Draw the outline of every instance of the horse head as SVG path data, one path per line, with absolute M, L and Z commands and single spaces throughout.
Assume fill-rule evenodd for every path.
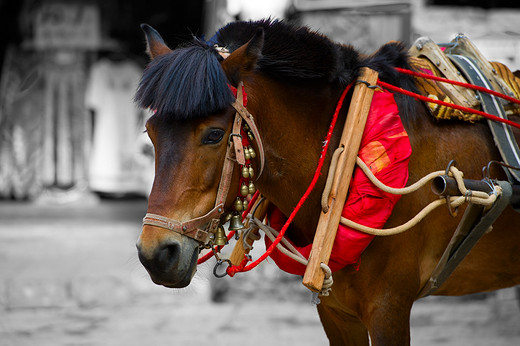
M 147 50 L 151 60 L 144 72 L 136 94 L 136 101 L 141 107 L 153 110 L 155 114 L 146 122 L 146 129 L 155 149 L 155 178 L 149 198 L 147 214 L 137 245 L 139 258 L 155 283 L 170 287 L 184 287 L 188 285 L 196 271 L 197 258 L 202 248 L 212 246 L 215 231 L 223 222 L 228 210 L 233 209 L 239 192 L 239 171 L 224 167 L 230 143 L 235 111 L 232 105 L 235 100 L 230 86 L 236 87 L 255 67 L 256 58 L 262 53 L 263 31 L 259 30 L 252 39 L 224 59 L 215 48 L 197 39 L 190 45 L 170 50 L 157 31 L 147 25 L 143 25 L 147 43 Z M 221 179 L 228 181 L 227 186 L 222 187 Z M 256 166 L 256 162 L 251 162 L 251 168 Z

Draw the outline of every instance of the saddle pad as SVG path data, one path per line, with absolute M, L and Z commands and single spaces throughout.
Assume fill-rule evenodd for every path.
M 374 175 L 386 185 L 397 188 L 401 188 L 405 186 L 408 179 L 408 162 L 412 151 L 408 136 L 401 122 L 393 94 L 385 90 L 378 90 L 374 94 L 362 139 L 358 156 L 367 164 Z M 356 167 L 350 185 L 347 199 L 341 216 L 370 227 L 381 228 L 385 224 L 400 196 L 386 193 L 374 186 L 360 169 Z M 358 264 L 361 254 L 375 236 L 351 229 L 340 224 L 336 236 L 328 265 L 333 272 L 352 264 Z M 297 262 L 275 249 L 271 256 L 280 269 L 292 274 L 303 275 L 305 271 L 305 266 Z M 272 207 L 268 213 L 269 225 L 275 229 L 280 230 L 287 219 L 278 208 Z M 295 246 L 302 255 L 308 258 L 311 250 L 312 244 L 302 247 Z M 270 247 L 271 241 L 265 236 L 266 247 Z
M 465 112 L 431 102 L 427 102 L 426 104 L 430 112 L 436 119 L 443 120 L 449 120 L 456 119 L 471 122 L 475 122 L 481 120 L 481 116 L 471 113 Z M 450 103 L 458 104 L 448 96 L 439 86 L 438 82 L 433 80 L 419 77 L 414 77 L 416 85 L 420 94 L 427 97 L 438 100 Z M 424 73 L 438 77 L 444 77 L 444 76 L 435 65 L 425 58 L 419 58 L 411 57 L 409 61 L 413 69 L 418 71 Z M 477 110 L 482 110 L 478 106 Z

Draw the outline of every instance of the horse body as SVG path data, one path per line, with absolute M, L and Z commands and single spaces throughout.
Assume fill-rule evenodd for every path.
M 359 318 L 369 331 L 374 345 L 401 345 L 409 343 L 409 320 L 411 306 L 433 271 L 460 220 L 463 210 L 459 210 L 459 217 L 450 217 L 446 209 L 437 209 L 411 231 L 389 237 L 376 237 L 362 255 L 359 270 L 355 272 L 348 268 L 343 270 L 343 275 L 334 274 L 335 286 L 330 297 L 323 297 L 318 310 L 325 321 L 324 325 L 334 325 L 329 315 L 344 316 L 340 321 L 356 326 L 360 323 L 343 314 L 349 313 Z M 444 284 L 436 291 L 435 295 L 462 295 L 493 290 L 516 285 L 520 281 L 518 266 L 520 262 L 518 251 L 520 240 L 518 232 L 518 215 L 509 207 L 495 223 L 491 232 L 485 235 Z M 471 179 L 481 179 L 481 167 L 499 157 L 486 125 L 458 125 L 440 126 L 426 117 L 418 119 L 421 132 L 413 132 L 408 129 L 414 154 L 411 159 L 409 181 L 413 182 L 452 159 L 456 159 L 459 167 L 464 167 L 465 176 Z M 434 197 L 427 188 L 410 195 L 402 196 L 385 227 L 392 227 L 406 222 Z M 338 331 L 337 344 L 347 343 L 349 331 L 342 334 Z M 463 146 L 453 145 L 453 137 L 458 137 Z M 353 330 L 360 330 L 359 340 L 363 340 L 364 332 L 359 326 Z M 336 321 L 339 331 L 346 326 Z
M 399 44 L 389 44 L 370 57 L 359 55 L 350 46 L 339 46 L 318 35 L 277 22 L 260 22 L 232 24 L 220 32 L 217 43 L 229 47 L 231 54 L 225 59 L 215 57 L 229 82 L 236 87 L 241 80 L 247 93 L 247 108 L 254 117 L 264 143 L 266 162 L 263 173 L 255 183 L 259 190 L 286 215 L 290 214 L 311 180 L 335 105 L 344 87 L 357 78 L 359 67 L 368 66 L 380 71 L 380 78 L 411 89 L 411 81 L 392 73 L 393 66 L 406 67 L 406 55 Z M 331 345 L 368 345 L 369 334 L 373 345 L 405 345 L 410 342 L 409 325 L 411 307 L 436 266 L 460 219 L 449 215 L 447 209 L 436 210 L 412 230 L 395 236 L 375 238 L 362 255 L 358 269 L 348 266 L 334 274 L 334 285 L 330 296 L 322 298 L 318 311 Z M 171 114 L 167 107 L 149 120 L 147 128 L 156 150 L 156 175 L 147 211 L 182 221 L 201 216 L 213 207 L 232 121 L 233 110 L 216 106 L 188 119 L 184 114 Z M 423 104 L 396 96 L 405 128 L 409 135 L 413 151 L 409 166 L 409 183 L 413 183 L 426 174 L 444 168 L 453 158 L 469 179 L 480 179 L 482 167 L 492 160 L 501 160 L 485 124 L 440 123 L 432 119 Z M 509 207 L 495 223 L 493 231 L 486 234 L 436 294 L 460 295 L 509 287 L 520 283 L 520 217 Z M 188 285 L 195 270 L 199 244 L 192 239 L 146 224 L 138 242 L 139 256 L 155 283 L 171 287 L 182 287 Z M 321 192 L 325 183 L 323 173 L 316 187 L 286 233 L 298 245 L 311 244 L 319 216 Z M 427 187 L 403 197 L 396 206 L 386 226 L 391 227 L 406 222 L 435 197 Z M 161 90 L 145 91 L 149 86 L 144 79 L 136 98 L 141 106 L 160 108 Z M 172 54 L 155 31 L 145 27 L 151 58 Z M 224 207 L 230 208 L 238 189 L 238 183 L 230 191 Z M 337 127 L 341 128 L 345 121 L 347 105 L 342 108 Z M 331 140 L 332 149 L 339 143 L 340 131 L 336 130 Z M 492 169 L 491 175 L 504 180 L 504 174 L 498 169 Z M 288 39 L 296 41 L 297 46 L 288 44 Z M 329 151 L 325 167 L 331 162 Z M 238 174 L 235 170 L 233 181 L 238 181 Z

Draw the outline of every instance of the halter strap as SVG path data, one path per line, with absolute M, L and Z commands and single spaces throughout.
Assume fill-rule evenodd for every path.
M 220 204 L 201 217 L 182 222 L 156 214 L 150 213 L 146 214 L 143 220 L 143 225 L 150 225 L 166 229 L 192 238 L 202 243 L 207 243 L 210 239 L 209 233 L 215 231 L 220 221 L 219 217 L 223 212 L 223 205 Z M 201 228 L 207 224 L 210 219 L 209 226 L 204 229 Z

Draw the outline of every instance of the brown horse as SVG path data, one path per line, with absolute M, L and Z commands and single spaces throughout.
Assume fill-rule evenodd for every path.
M 147 122 L 147 130 L 155 148 L 155 179 L 149 199 L 148 212 L 183 222 L 206 214 L 214 208 L 235 111 L 231 106 L 234 99 L 228 85 L 237 87 L 241 81 L 247 94 L 247 109 L 253 116 L 264 146 L 265 167 L 255 183 L 259 190 L 286 215 L 290 214 L 311 181 L 335 106 L 344 88 L 358 77 L 361 66 L 367 66 L 377 71 L 381 80 L 413 91 L 414 83 L 411 79 L 397 73 L 394 67 L 409 68 L 405 46 L 391 42 L 369 56 L 358 53 L 352 46 L 337 44 L 305 28 L 294 27 L 283 22 L 260 21 L 232 23 L 221 29 L 210 44 L 199 40 L 170 51 L 156 31 L 144 25 L 151 62 L 145 71 L 136 96 L 139 105 L 157 111 Z M 370 339 L 373 345 L 406 345 L 410 343 L 410 310 L 437 263 L 461 218 L 451 216 L 447 208 L 438 208 L 414 228 L 399 235 L 375 238 L 364 252 L 357 270 L 350 266 L 334 273 L 334 284 L 330 296 L 322 298 L 317 310 L 331 345 L 368 345 Z M 408 97 L 395 95 L 413 151 L 409 166 L 409 185 L 430 172 L 445 168 L 450 160 L 455 160 L 468 179 L 481 179 L 481 168 L 491 161 L 501 159 L 485 123 L 440 122 L 433 119 L 423 104 Z M 492 231 L 485 235 L 435 295 L 463 295 L 513 286 L 520 283 L 520 216 L 509 206 L 494 224 Z M 194 274 L 201 243 L 191 237 L 157 226 L 145 224 L 137 245 L 140 259 L 155 283 L 173 288 L 187 286 Z M 298 246 L 312 243 L 320 212 L 320 195 L 326 181 L 323 173 L 316 187 L 290 226 L 287 234 Z M 385 228 L 405 223 L 436 196 L 426 187 L 399 200 Z M 239 175 L 235 168 L 224 209 L 231 209 L 238 192 Z M 344 125 L 349 102 L 345 102 L 340 112 L 337 129 Z M 337 147 L 341 131 L 335 130 L 331 140 L 331 148 Z M 494 168 L 491 173 L 493 177 L 505 180 L 502 169 Z M 230 54 L 219 54 L 212 44 L 227 48 Z M 327 170 L 333 151 L 329 149 L 325 165 Z M 256 171 L 260 169 L 258 158 L 252 163 Z

